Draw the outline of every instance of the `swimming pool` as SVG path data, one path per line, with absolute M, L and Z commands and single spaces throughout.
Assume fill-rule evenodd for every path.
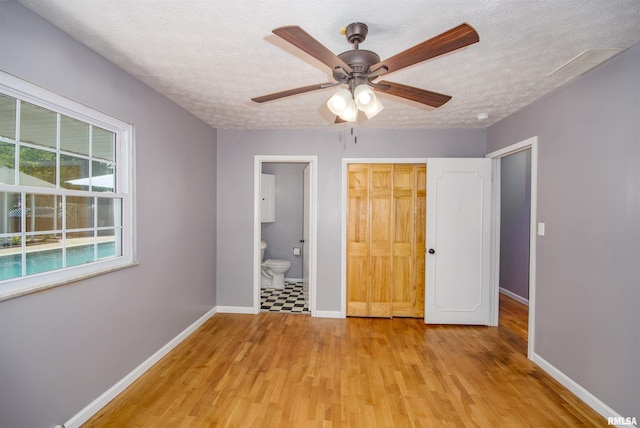
M 26 275 L 28 275 L 60 269 L 63 267 L 62 262 L 62 248 L 28 252 L 26 255 Z M 67 248 L 66 261 L 66 267 L 71 267 L 95 261 L 94 254 L 94 246 L 92 244 L 71 247 Z M 0 257 L 0 281 L 22 276 L 22 269 L 21 254 L 14 254 Z M 105 242 L 97 244 L 97 260 L 116 256 L 116 251 L 115 242 Z

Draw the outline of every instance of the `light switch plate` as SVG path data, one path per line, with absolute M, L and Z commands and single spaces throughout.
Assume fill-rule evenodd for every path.
M 538 223 L 538 228 L 537 232 L 538 236 L 544 236 L 545 234 L 545 223 L 541 222 Z

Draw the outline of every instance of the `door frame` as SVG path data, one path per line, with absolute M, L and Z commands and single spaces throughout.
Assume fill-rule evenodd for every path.
M 348 196 L 348 187 L 347 172 L 349 164 L 359 163 L 372 164 L 378 163 L 403 164 L 427 164 L 427 157 L 422 157 L 418 158 L 342 158 L 342 183 L 341 232 L 341 301 L 340 318 L 346 318 L 347 282 L 347 271 L 346 273 L 347 261 L 346 253 L 347 247 L 347 218 Z
M 501 188 L 500 159 L 505 157 L 531 148 L 531 187 L 529 255 L 529 294 L 528 317 L 528 348 L 527 357 L 531 360 L 534 354 L 535 324 L 536 268 L 537 210 L 538 138 L 535 136 L 490 153 L 484 156 L 493 160 L 493 173 L 494 177 L 493 186 L 493 194 L 492 247 L 491 252 L 492 266 L 491 279 L 493 294 L 493 304 L 492 325 L 497 327 L 499 320 L 499 283 L 500 261 L 500 210 Z
M 317 247 L 317 208 L 318 156 L 314 155 L 255 155 L 254 160 L 254 218 L 253 267 L 253 314 L 260 313 L 260 289 L 261 267 L 260 252 L 261 230 L 261 213 L 260 180 L 263 163 L 308 163 L 310 168 L 309 175 L 310 179 L 308 184 L 309 200 L 309 218 L 303 220 L 309 222 L 309 309 L 312 317 L 316 317 Z

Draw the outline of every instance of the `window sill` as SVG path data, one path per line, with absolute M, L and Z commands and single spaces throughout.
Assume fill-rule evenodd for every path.
M 141 263 L 138 262 L 134 262 L 125 264 L 86 274 L 79 275 L 79 276 L 62 280 L 36 285 L 18 290 L 8 291 L 4 292 L 0 291 L 0 302 L 6 301 L 27 295 L 36 293 L 85 280 L 113 272 L 137 266 Z

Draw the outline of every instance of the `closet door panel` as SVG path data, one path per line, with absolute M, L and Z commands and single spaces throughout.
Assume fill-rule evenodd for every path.
M 415 237 L 414 248 L 414 284 L 413 288 L 415 291 L 413 305 L 413 316 L 422 318 L 424 317 L 425 275 L 425 269 L 426 215 L 426 165 L 416 165 L 415 219 L 414 236 Z
M 347 316 L 368 316 L 368 310 L 370 279 L 369 248 L 369 169 L 367 165 L 351 164 L 348 168 L 348 197 L 347 244 Z
M 348 179 L 347 248 L 347 316 L 389 317 L 394 316 L 422 317 L 424 313 L 424 256 L 425 240 L 426 178 L 424 165 L 402 164 L 349 164 L 347 168 Z
M 393 196 L 394 205 L 393 252 L 392 310 L 393 316 L 412 316 L 414 295 L 413 286 L 413 256 L 414 247 L 413 243 L 414 213 L 414 192 L 415 182 L 414 165 L 406 164 L 394 165 Z
M 370 255 L 371 273 L 370 296 L 370 316 L 379 317 L 391 317 L 391 290 L 390 286 L 392 279 L 392 239 L 393 235 L 392 198 L 392 176 L 393 164 L 372 164 L 371 169 L 370 196 L 369 200 L 371 225 L 370 234 Z
M 347 316 L 368 316 L 369 287 L 370 273 L 370 267 L 368 259 L 367 250 L 365 246 L 354 246 L 350 248 L 350 253 L 347 259 L 348 268 L 347 273 Z

